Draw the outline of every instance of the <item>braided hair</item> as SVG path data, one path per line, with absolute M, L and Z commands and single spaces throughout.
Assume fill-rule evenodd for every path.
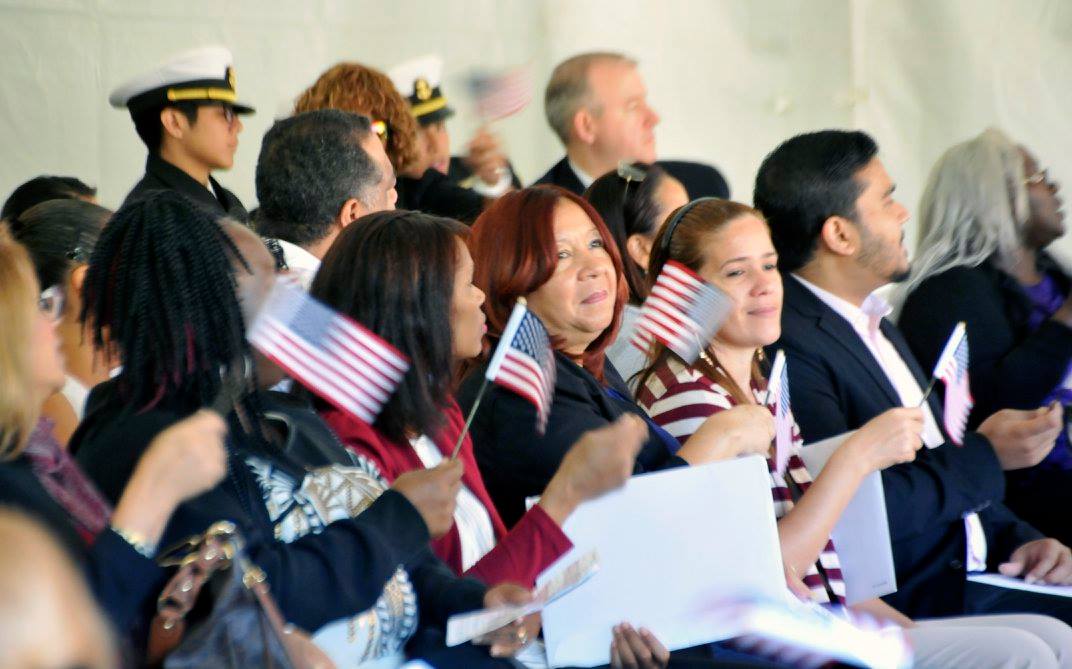
M 121 208 L 105 227 L 94 250 L 84 284 L 82 321 L 91 323 L 95 345 L 119 356 L 124 366 L 118 378 L 119 391 L 132 410 L 145 411 L 164 401 L 188 412 L 212 403 L 221 388 L 221 372 L 248 355 L 243 317 L 236 291 L 235 262 L 252 273 L 252 269 L 214 215 L 174 191 L 156 191 Z

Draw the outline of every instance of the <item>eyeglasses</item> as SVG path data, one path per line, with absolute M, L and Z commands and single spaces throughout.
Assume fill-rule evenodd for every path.
M 373 120 L 371 123 L 371 128 L 375 134 L 379 137 L 382 142 L 386 145 L 389 137 L 389 126 L 384 120 Z
M 231 105 L 225 103 L 213 102 L 209 101 L 202 105 L 202 107 L 215 107 L 221 110 L 221 114 L 224 121 L 230 126 L 236 122 L 237 118 L 237 113 Z
M 277 272 L 284 272 L 290 270 L 286 260 L 285 252 L 278 240 L 273 238 L 263 238 L 264 243 L 274 259 L 275 263 L 275 268 Z
M 1025 177 L 1023 181 L 1025 185 L 1031 186 L 1049 183 L 1049 178 L 1048 169 L 1040 169 L 1034 173 Z
M 38 310 L 54 322 L 59 321 L 62 316 L 65 301 L 63 289 L 58 285 L 53 285 L 42 292 L 39 297 L 38 302 Z

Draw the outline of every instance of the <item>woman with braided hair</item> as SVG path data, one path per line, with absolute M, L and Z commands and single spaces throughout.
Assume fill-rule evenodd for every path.
M 64 384 L 64 364 L 55 327 L 61 309 L 57 303 L 43 298 L 27 250 L 12 239 L 4 225 L 0 224 L 0 337 L 0 505 L 19 509 L 47 526 L 74 559 L 84 567 L 87 582 L 120 636 L 125 636 L 146 601 L 161 585 L 162 572 L 140 548 L 158 540 L 177 505 L 213 486 L 224 476 L 223 422 L 210 412 L 198 412 L 162 431 L 144 446 L 144 455 L 130 464 L 129 480 L 113 492 L 110 505 L 56 441 L 51 421 L 41 415 L 41 404 Z
M 100 236 L 85 283 L 84 315 L 92 321 L 97 345 L 114 350 L 124 366 L 116 378 L 97 387 L 90 396 L 86 419 L 71 442 L 77 458 L 107 497 L 114 496 L 129 474 L 132 463 L 157 431 L 206 405 L 217 403 L 222 375 L 243 372 L 251 385 L 271 385 L 276 379 L 256 373 L 244 332 L 276 278 L 274 260 L 256 235 L 243 226 L 214 216 L 177 194 L 161 190 L 120 209 Z M 299 483 L 306 477 L 306 463 L 292 456 L 267 420 L 263 393 L 252 392 L 235 401 L 228 418 L 228 477 L 206 494 L 179 507 L 164 536 L 162 545 L 197 534 L 219 519 L 234 521 L 244 537 L 250 557 L 264 572 L 286 620 L 311 631 L 376 606 L 401 569 L 400 610 L 384 612 L 395 616 L 387 639 L 369 640 L 370 655 L 401 659 L 403 645 L 408 645 L 406 654 L 435 659 L 436 666 L 496 666 L 485 650 L 469 646 L 444 650 L 440 631 L 448 615 L 518 598 L 520 587 L 507 585 L 491 589 L 476 580 L 457 578 L 428 551 L 428 539 L 447 530 L 460 469 L 446 467 L 401 477 L 357 514 L 318 518 L 306 535 L 280 523 L 280 515 L 262 488 L 260 475 L 285 476 Z M 492 652 L 513 653 L 513 641 L 504 640 L 492 646 Z M 298 486 L 289 507 L 306 491 Z

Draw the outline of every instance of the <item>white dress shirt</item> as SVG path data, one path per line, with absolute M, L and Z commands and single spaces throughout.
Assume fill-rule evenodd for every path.
M 284 253 L 284 257 L 289 269 L 289 275 L 298 280 L 304 290 L 308 291 L 321 263 L 318 258 L 302 247 L 278 238 L 278 242 Z
M 795 278 L 823 302 L 849 323 L 868 349 L 898 395 L 903 406 L 910 407 L 920 406 L 923 399 L 923 392 L 914 376 L 901 356 L 879 327 L 882 319 L 892 311 L 892 306 L 876 293 L 870 294 L 859 307 L 821 288 L 794 274 Z M 968 513 L 964 517 L 967 540 L 967 571 L 983 571 L 986 567 L 987 544 L 985 535 L 977 513 Z M 922 403 L 924 427 L 921 437 L 923 444 L 930 448 L 936 448 L 945 441 L 928 404 Z
M 567 162 L 569 166 L 581 183 L 584 189 L 586 189 L 594 182 L 595 178 L 583 170 L 567 157 Z

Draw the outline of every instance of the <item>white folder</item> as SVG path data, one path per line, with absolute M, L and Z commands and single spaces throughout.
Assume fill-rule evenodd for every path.
M 837 552 L 846 586 L 846 600 L 850 604 L 896 592 L 897 586 L 881 472 L 873 472 L 864 479 L 835 526 L 831 536 Z M 817 477 L 831 456 L 853 432 L 849 432 L 803 447 L 801 457 L 813 479 Z
M 671 651 L 723 639 L 729 635 L 719 607 L 729 600 L 744 598 L 783 601 L 786 590 L 767 466 L 762 456 L 750 457 L 632 477 L 623 488 L 580 506 L 562 528 L 576 546 L 537 579 L 540 585 L 581 554 L 596 548 L 600 557 L 600 569 L 590 580 L 543 610 L 543 627 L 550 667 L 608 664 L 613 625 L 623 622 L 650 629 Z

